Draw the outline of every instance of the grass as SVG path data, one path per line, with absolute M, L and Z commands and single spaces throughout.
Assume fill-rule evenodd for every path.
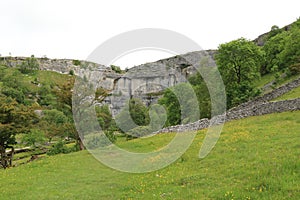
M 278 101 L 287 100 L 291 99 L 300 98 L 300 87 L 298 87 L 294 89 L 275 99 L 272 101 Z
M 37 75 L 36 76 L 40 81 L 42 84 L 46 85 L 50 85 L 54 83 L 57 85 L 61 85 L 65 83 L 66 83 L 66 79 L 71 75 L 56 73 L 58 72 L 48 71 L 37 71 Z
M 281 86 L 279 85 L 283 85 L 290 82 L 295 80 L 299 78 L 300 76 L 299 74 L 295 74 L 297 75 L 293 75 L 289 77 L 287 77 L 281 80 L 278 85 Z
M 20 82 L 22 86 L 26 88 L 32 93 L 38 92 L 39 88 L 36 84 L 32 84 L 34 83 L 36 78 L 39 84 L 46 86 L 45 85 L 52 87 L 64 84 L 68 78 L 70 76 L 66 74 L 61 74 L 56 72 L 50 71 L 46 71 L 40 70 L 34 71 L 31 73 L 26 74 L 22 74 L 17 68 L 12 68 L 0 67 L 1 70 L 3 70 L 5 76 L 9 77 L 13 77 L 18 81 Z M 0 82 L 2 85 L 3 83 Z
M 253 84 L 255 86 L 253 87 L 261 88 L 265 85 L 269 83 L 275 79 L 273 74 L 271 73 L 269 74 L 267 74 L 255 80 Z
M 21 74 L 21 77 L 18 77 L 21 79 L 19 79 L 23 86 L 24 86 L 29 89 L 29 91 L 33 93 L 39 91 L 39 87 L 31 82 L 34 82 L 36 78 L 40 84 L 44 86 L 47 86 L 45 85 L 52 87 L 64 84 L 66 82 L 68 75 L 55 72 L 51 71 L 35 71 L 34 73 L 26 74 Z
M 124 173 L 108 168 L 97 161 L 86 151 L 48 157 L 18 167 L 0 171 L 1 199 L 130 199 L 296 199 L 300 199 L 300 137 L 299 133 L 300 121 L 300 111 L 246 118 L 238 121 L 233 121 L 226 124 L 219 140 L 212 152 L 204 159 L 198 159 L 199 149 L 204 138 L 205 130 L 199 131 L 192 145 L 182 157 L 168 167 L 151 173 L 137 174 Z M 153 137 L 129 141 L 121 139 L 117 144 L 121 147 L 137 152 L 143 152 L 159 148 L 170 140 L 175 134 L 162 134 Z
M 275 80 L 274 73 L 269 73 L 257 79 L 253 82 L 253 86 L 257 88 L 262 88 L 267 84 Z M 273 88 L 277 88 L 283 85 L 296 79 L 300 77 L 299 74 L 298 75 L 294 75 L 290 76 L 280 79 L 278 83 L 275 85 L 271 86 L 271 87 L 266 89 L 263 93 L 267 93 L 272 91 Z

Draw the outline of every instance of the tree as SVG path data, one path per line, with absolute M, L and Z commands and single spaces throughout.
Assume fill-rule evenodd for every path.
M 121 111 L 115 118 L 116 123 L 121 132 L 127 133 L 130 130 L 139 126 L 144 126 L 149 124 L 149 120 L 150 120 L 147 107 L 146 107 L 140 99 L 137 99 L 133 98 L 128 101 Z
M 29 133 L 25 134 L 22 138 L 22 143 L 35 147 L 36 147 L 37 143 L 43 143 L 45 140 L 44 133 L 37 129 L 31 129 Z
M 146 107 L 140 99 L 139 99 L 134 98 L 129 101 L 129 108 L 130 114 L 133 120 L 137 125 L 141 126 L 148 125 L 150 120 L 147 107 Z
M 40 88 L 39 86 L 38 95 L 39 96 L 38 101 L 39 105 L 44 106 L 48 106 L 52 107 L 56 105 L 57 105 L 56 97 L 55 96 L 52 92 L 52 90 L 50 86 L 51 85 L 42 85 Z
M 189 78 L 189 82 L 193 85 L 193 89 L 194 89 L 196 96 L 197 94 L 197 98 L 199 105 L 199 109 L 201 113 L 201 118 L 210 118 L 211 116 L 211 98 L 207 87 L 206 84 L 200 74 L 201 73 L 196 73 Z
M 158 102 L 159 104 L 164 106 L 167 112 L 167 120 L 165 125 L 166 127 L 169 126 L 180 124 L 181 120 L 181 111 L 179 102 L 175 95 L 172 91 L 171 88 L 167 88 L 164 92 L 164 93 L 163 97 L 158 100 Z
M 57 106 L 59 110 L 63 111 L 66 115 L 66 116 L 71 117 L 72 115 L 72 91 L 74 86 L 75 78 L 73 77 L 69 77 L 69 78 L 65 83 L 58 86 L 58 89 L 54 90 L 54 92 L 57 98 Z
M 43 115 L 41 119 L 40 118 L 39 127 L 42 131 L 43 130 L 46 136 L 49 140 L 49 142 L 51 141 L 53 137 L 62 137 L 66 136 L 64 132 L 65 130 L 64 126 L 69 120 L 65 115 L 64 113 L 55 109 L 51 109 L 53 110 L 47 110 L 43 111 Z
M 33 72 L 34 70 L 38 70 L 39 68 L 39 64 L 37 60 L 34 56 L 33 54 L 30 58 L 26 58 L 25 61 L 23 61 L 19 67 L 20 71 L 20 72 L 24 74 Z
M 57 97 L 57 101 L 58 107 L 68 118 L 68 123 L 65 124 L 65 127 L 69 127 L 65 130 L 69 129 L 70 130 L 66 131 L 69 137 L 73 138 L 76 140 L 76 144 L 78 145 L 80 150 L 84 150 L 84 146 L 82 140 L 77 131 L 73 122 L 73 121 L 72 104 L 73 90 L 75 81 L 75 77 L 73 76 L 67 80 L 67 82 L 59 86 L 59 89 L 58 89 L 54 91 Z M 73 113 L 74 111 L 76 116 L 78 114 L 85 111 L 78 111 L 80 110 L 75 111 L 73 109 Z M 75 101 L 79 101 L 84 100 L 77 97 Z M 83 92 L 86 92 L 85 89 L 84 87 Z M 85 84 L 82 85 L 88 84 L 85 82 L 84 81 Z M 84 123 L 86 122 L 82 122 L 80 123 Z
M 109 109 L 108 105 L 104 105 L 100 107 L 98 106 L 96 106 L 95 109 L 97 116 L 97 118 L 99 122 L 102 129 L 103 130 L 115 130 L 117 129 L 111 113 Z
M 83 78 L 77 77 L 75 82 L 74 91 L 68 91 L 71 93 L 69 101 L 73 104 L 69 105 L 72 109 L 74 122 L 76 123 L 76 130 L 73 122 L 74 132 L 74 138 L 77 138 L 77 143 L 80 147 L 80 150 L 84 149 L 83 141 L 85 137 L 90 134 L 98 131 L 99 122 L 93 118 L 95 111 L 95 105 L 99 100 L 99 93 L 95 92 L 93 85 L 86 80 L 83 76 Z M 93 98 L 86 98 L 91 97 Z
M 277 35 L 278 34 L 282 33 L 282 29 L 280 29 L 277 25 L 273 25 L 271 28 L 271 30 L 268 34 L 268 39 L 269 39 Z
M 6 66 L 0 68 L 0 80 L 3 84 L 4 89 L 7 88 L 11 88 L 17 90 L 25 95 L 28 91 L 28 90 L 24 85 L 20 79 L 20 77 L 23 75 L 17 70 L 11 70 Z M 3 94 L 3 91 L 2 92 Z
M 12 164 L 11 163 L 13 152 L 13 146 L 16 142 L 15 139 L 15 135 L 19 133 L 27 133 L 30 129 L 30 124 L 31 126 L 36 118 L 34 113 L 27 107 L 23 105 L 19 105 L 15 100 L 10 97 L 7 97 L 3 95 L 0 95 L 0 103 L 1 101 L 0 108 L 0 145 L 1 165 L 5 168 Z M 9 156 L 6 152 L 7 148 L 12 148 L 12 152 Z
M 254 43 L 243 38 L 242 38 L 220 45 L 216 57 L 218 68 L 222 76 L 226 88 L 227 98 L 227 103 L 229 108 L 249 99 L 250 97 L 255 95 L 256 93 L 251 83 L 254 79 L 259 77 L 259 71 L 263 58 L 263 53 L 260 48 L 254 44 Z
M 279 70 L 281 66 L 282 67 L 281 57 L 280 56 L 285 47 L 286 39 L 288 35 L 288 32 L 283 32 L 279 34 L 277 34 L 268 40 L 262 48 L 265 53 L 265 62 L 264 66 L 261 71 L 262 73 L 263 74 L 271 72 L 273 68 L 277 66 Z
M 158 101 L 159 104 L 164 106 L 167 112 L 167 120 L 165 126 L 170 126 L 180 124 L 185 124 L 193 122 L 197 120 L 199 120 L 199 107 L 197 99 L 194 91 L 190 85 L 186 83 L 180 83 L 173 87 L 166 89 L 162 98 L 161 97 Z
M 263 47 L 265 54 L 265 63 L 262 69 L 262 74 L 270 72 L 278 71 L 277 72 L 276 76 L 280 76 L 279 71 L 288 72 L 288 70 L 293 74 L 298 73 L 299 69 L 298 69 L 300 58 L 300 21 L 299 19 L 292 24 L 289 30 L 285 31 L 275 26 L 273 26 L 268 39 Z
M 287 68 L 291 67 L 291 66 L 299 63 L 300 57 L 300 20 L 298 25 L 298 23 L 296 23 L 294 24 L 291 29 L 287 37 L 286 38 L 286 42 L 283 50 L 280 55 L 282 68 Z

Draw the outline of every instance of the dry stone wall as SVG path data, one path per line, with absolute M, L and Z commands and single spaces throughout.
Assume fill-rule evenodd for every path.
M 289 111 L 293 111 L 300 110 L 300 98 L 290 100 L 274 102 L 269 102 L 257 105 L 250 108 L 243 109 L 239 110 L 227 111 L 225 120 L 226 122 L 230 121 L 244 118 L 252 116 L 258 116 L 267 114 L 284 112 Z M 211 120 L 205 118 L 192 123 L 183 125 L 179 125 L 168 127 L 156 132 L 157 133 L 183 132 L 199 130 L 207 128 L 212 124 L 216 125 L 220 123 L 211 123 Z
M 74 60 L 66 59 L 57 59 L 37 58 L 41 70 L 48 70 L 66 74 L 73 70 L 75 74 L 81 77 L 85 77 L 92 82 L 95 83 L 95 87 L 103 87 L 112 94 L 104 100 L 104 103 L 109 104 L 112 112 L 115 116 L 122 108 L 128 99 L 134 97 L 140 98 L 148 105 L 156 101 L 154 99 L 150 99 L 148 94 L 159 93 L 165 88 L 173 86 L 181 82 L 186 82 L 188 75 L 195 73 L 195 68 L 192 66 L 197 66 L 199 62 L 199 57 L 207 55 L 213 57 L 216 51 L 208 51 L 204 52 L 201 51 L 197 52 L 193 52 L 183 55 L 157 61 L 153 63 L 148 63 L 134 67 L 128 70 L 126 74 L 116 74 L 110 67 L 86 61 L 79 61 L 81 65 L 75 65 Z M 274 90 L 269 93 L 231 109 L 226 114 L 226 121 L 244 118 L 246 117 L 267 114 L 277 112 L 300 110 L 300 98 L 292 100 L 273 102 L 268 102 L 295 88 L 300 86 L 300 76 L 299 78 Z M 208 119 L 202 119 L 191 124 L 181 125 L 164 128 L 157 132 L 180 132 L 194 130 L 198 130 L 209 127 L 212 121 Z M 27 59 L 23 57 L 2 57 L 0 62 L 5 62 L 5 64 L 11 67 L 16 67 Z M 219 119 L 217 115 L 213 120 Z M 158 95 L 153 98 L 158 98 Z
M 256 106 L 259 104 L 265 103 L 270 101 L 276 98 L 281 96 L 286 93 L 295 88 L 300 87 L 300 77 L 298 77 L 298 78 L 280 87 L 275 89 L 271 92 L 264 95 L 253 100 L 242 104 L 236 107 L 231 109 L 231 111 L 238 110 L 251 107 Z
M 199 130 L 207 128 L 212 124 L 216 125 L 220 123 L 236 120 L 252 116 L 257 116 L 274 113 L 279 113 L 283 112 L 300 110 L 300 98 L 293 99 L 289 100 L 270 102 L 272 100 L 282 95 L 295 88 L 300 87 L 300 76 L 299 78 L 274 90 L 270 93 L 264 95 L 253 100 L 240 105 L 227 111 L 224 118 L 221 116 L 216 116 L 210 120 L 206 118 L 197 121 L 193 123 L 168 127 L 158 131 L 156 133 L 181 132 L 192 131 Z M 225 119 L 225 121 L 220 120 L 217 124 L 211 120 L 216 120 L 218 119 Z

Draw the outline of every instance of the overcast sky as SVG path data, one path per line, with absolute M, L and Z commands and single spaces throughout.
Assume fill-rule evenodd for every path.
M 183 34 L 196 42 L 204 49 L 216 49 L 219 44 L 243 37 L 250 39 L 254 39 L 259 35 L 270 30 L 272 25 L 284 26 L 291 23 L 300 17 L 300 0 L 271 1 L 255 0 L 208 0 L 204 1 L 198 0 L 191 1 L 187 0 L 182 1 L 170 0 L 153 0 L 149 1 L 143 0 L 86 0 L 82 1 L 70 0 L 0 0 L 0 20 L 1 24 L 0 41 L 0 55 L 5 56 L 10 54 L 14 56 L 29 56 L 33 54 L 37 57 L 46 56 L 50 58 L 59 58 L 86 59 L 95 48 L 108 39 L 120 33 L 140 28 L 160 28 L 172 30 Z M 170 55 L 163 52 L 146 51 L 122 57 L 116 64 L 128 67 L 149 61 L 153 61 Z

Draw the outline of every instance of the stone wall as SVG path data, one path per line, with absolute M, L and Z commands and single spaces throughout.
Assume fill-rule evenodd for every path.
M 80 77 L 85 77 L 93 83 L 97 87 L 103 87 L 112 94 L 104 100 L 104 103 L 109 104 L 111 110 L 114 116 L 119 113 L 129 99 L 133 97 L 142 99 L 145 104 L 148 105 L 155 103 L 160 96 L 156 95 L 152 96 L 148 94 L 159 94 L 164 89 L 175 85 L 179 83 L 187 81 L 188 76 L 196 72 L 195 66 L 198 67 L 200 59 L 208 55 L 212 58 L 217 51 L 203 51 L 193 52 L 157 61 L 158 62 L 148 63 L 131 68 L 124 74 L 116 74 L 110 67 L 86 61 L 80 61 L 80 65 L 74 65 L 74 61 L 69 59 L 57 59 L 37 58 L 41 70 L 49 70 L 67 74 L 72 70 Z M 287 84 L 276 89 L 269 93 L 231 109 L 226 114 L 227 120 L 239 119 L 244 117 L 291 110 L 299 110 L 299 100 L 294 100 L 279 102 L 268 102 L 271 100 L 278 97 L 292 89 L 300 86 L 300 76 L 299 78 Z M 187 125 L 182 125 L 166 128 L 158 132 L 196 130 L 208 127 L 211 121 L 207 119 L 203 119 L 194 123 Z M 27 59 L 23 57 L 2 57 L 0 62 L 5 62 L 5 64 L 11 67 L 16 67 Z M 295 108 L 290 104 L 295 102 Z
M 284 94 L 295 88 L 300 87 L 300 77 L 298 77 L 298 78 L 282 86 L 275 89 L 271 92 L 263 95 L 264 96 L 257 97 L 257 98 L 253 100 L 242 104 L 236 107 L 231 109 L 231 111 L 244 109 L 245 108 L 253 107 L 258 105 L 259 104 L 265 103 L 283 95 Z
M 191 131 L 205 129 L 203 128 L 208 128 L 211 124 L 215 125 L 233 120 L 236 120 L 252 116 L 258 116 L 267 114 L 284 112 L 289 111 L 293 111 L 300 110 L 300 98 L 290 100 L 271 102 L 270 101 L 286 93 L 295 88 L 300 87 L 300 76 L 299 78 L 284 85 L 276 89 L 269 93 L 257 98 L 253 100 L 240 105 L 227 111 L 225 115 L 216 116 L 210 120 L 206 118 L 197 121 L 193 123 L 168 127 L 158 131 L 155 133 L 179 132 Z
M 238 110 L 230 111 L 229 110 L 226 114 L 225 122 L 236 120 L 252 116 L 258 116 L 267 114 L 284 112 L 300 110 L 300 98 L 296 98 L 298 99 L 286 100 L 287 101 L 270 102 L 259 104 L 250 108 Z M 179 125 L 168 127 L 167 127 L 156 132 L 157 133 L 183 132 L 199 130 L 207 128 L 212 124 L 216 125 L 221 123 L 225 121 L 221 121 L 218 123 L 210 122 L 212 121 L 206 118 L 205 118 L 192 123 L 183 125 Z M 219 116 L 214 117 L 218 119 Z

